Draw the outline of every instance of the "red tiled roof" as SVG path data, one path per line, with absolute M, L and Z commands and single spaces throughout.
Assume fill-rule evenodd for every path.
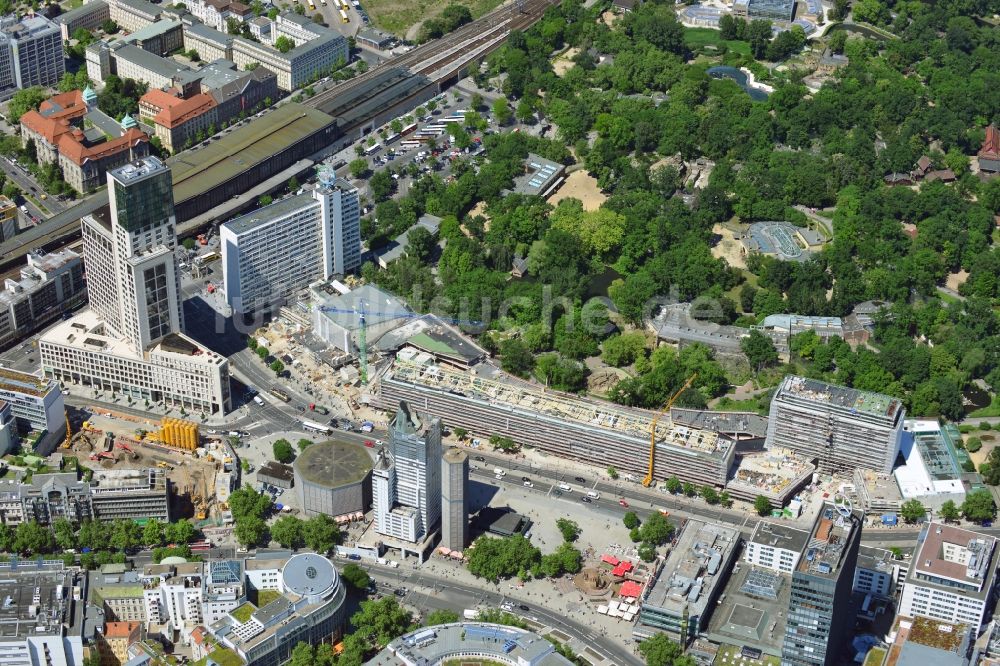
M 177 95 L 158 89 L 153 89 L 144 94 L 139 100 L 140 105 L 145 104 L 160 109 L 172 107 L 182 102 L 184 100 Z
M 207 630 L 203 626 L 199 625 L 191 632 L 191 637 L 195 644 L 201 645 L 205 640 L 207 636 Z
M 84 116 L 88 110 L 82 99 L 82 94 L 79 90 L 65 93 L 61 93 L 41 103 L 38 110 L 31 110 L 22 115 L 20 122 L 31 131 L 42 136 L 51 144 L 56 144 L 60 136 L 70 130 L 72 121 Z
M 611 564 L 609 565 L 616 566 L 619 564 L 620 560 L 613 556 L 605 554 L 606 555 L 602 555 L 601 560 L 604 563 Z
M 130 622 L 107 622 L 105 628 L 104 634 L 106 638 L 127 638 L 142 625 L 136 621 Z
M 208 111 L 218 105 L 215 100 L 210 94 L 200 93 L 171 106 L 162 108 L 153 119 L 156 124 L 172 129 Z
M 991 124 L 986 129 L 986 135 L 982 146 L 978 154 L 981 157 L 996 159 L 1000 159 L 1000 131 L 995 125 Z
M 636 598 L 641 595 L 643 587 L 640 583 L 633 581 L 625 581 L 622 585 L 619 592 L 621 597 L 631 597 Z
M 64 135 L 60 140 L 58 146 L 60 154 L 65 156 L 79 166 L 90 160 L 99 159 L 117 153 L 126 151 L 140 142 L 148 141 L 148 136 L 139 129 L 133 128 L 125 131 L 121 137 L 100 143 L 91 147 L 86 146 L 73 135 Z

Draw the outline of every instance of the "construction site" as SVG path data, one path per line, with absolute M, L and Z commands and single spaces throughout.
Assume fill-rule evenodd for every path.
M 510 437 L 523 446 L 535 447 L 544 452 L 601 467 L 613 464 L 619 471 L 643 477 L 649 473 L 651 448 L 653 453 L 652 481 L 661 481 L 671 476 L 693 483 L 724 487 L 735 457 L 734 440 L 710 430 L 695 429 L 677 424 L 666 414 L 658 419 L 655 413 L 588 399 L 519 382 L 496 371 L 488 377 L 435 364 L 431 355 L 424 352 L 405 360 L 397 358 L 380 374 L 372 390 L 377 408 L 390 411 L 403 399 L 420 410 L 441 418 L 449 428 L 461 427 L 479 436 L 501 435 Z M 651 447 L 651 432 L 656 446 Z
M 103 411 L 89 415 L 78 430 L 68 437 L 62 451 L 65 456 L 76 458 L 81 468 L 94 470 L 96 476 L 99 472 L 156 470 L 166 475 L 172 489 L 170 515 L 174 518 L 189 518 L 199 521 L 222 518 L 229 510 L 226 503 L 236 469 L 229 444 L 219 438 L 209 439 L 200 438 L 196 424 L 167 416 L 156 422 L 125 414 Z

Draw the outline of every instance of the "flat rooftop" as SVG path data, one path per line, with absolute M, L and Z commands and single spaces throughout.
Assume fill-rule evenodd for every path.
M 931 522 L 925 526 L 919 537 L 915 554 L 911 562 L 907 581 L 922 585 L 928 583 L 928 578 L 949 580 L 959 585 L 948 588 L 962 589 L 966 595 L 984 599 L 992 587 L 991 582 L 995 576 L 996 537 L 937 522 Z
M 361 329 L 360 318 L 357 313 L 363 310 L 366 314 L 366 327 L 371 331 L 375 327 L 397 319 L 403 319 L 412 313 L 403 301 L 371 284 L 366 284 L 352 290 L 346 294 L 333 293 L 333 295 L 325 296 L 317 293 L 317 307 L 332 308 L 337 311 L 324 311 L 323 315 L 342 328 L 350 331 Z M 373 340 L 369 338 L 368 344 L 373 344 Z M 374 332 L 369 332 L 370 337 Z
M 403 68 L 386 68 L 364 83 L 353 86 L 345 92 L 329 98 L 325 98 L 316 105 L 321 111 L 334 117 L 339 127 L 343 128 L 353 126 L 358 120 L 369 117 L 373 111 L 389 108 L 432 83 L 424 77 L 416 75 Z
M 789 376 L 784 379 L 775 396 L 775 400 L 787 395 L 821 405 L 829 405 L 855 412 L 865 413 L 877 416 L 893 418 L 902 406 L 898 399 L 882 394 L 834 385 L 812 379 L 795 376 Z
M 789 450 L 776 448 L 764 451 L 747 453 L 739 455 L 734 475 L 728 485 L 760 489 L 773 494 L 781 494 L 793 484 L 802 480 L 803 476 L 812 474 L 816 467 L 806 459 Z
M 788 550 L 801 553 L 809 541 L 810 534 L 808 530 L 799 529 L 785 524 L 760 521 L 755 529 L 749 541 L 755 543 Z
M 722 433 L 734 433 L 745 434 L 760 438 L 766 437 L 768 420 L 765 416 L 750 412 L 731 412 L 702 410 L 679 408 L 671 408 L 670 415 L 674 422 L 679 424 L 706 430 L 711 430 Z
M 294 102 L 280 106 L 205 146 L 185 151 L 168 159 L 173 178 L 174 199 L 177 204 L 191 199 L 219 186 L 255 165 L 283 151 L 332 124 L 334 119 L 319 111 Z
M 293 464 L 295 471 L 304 481 L 332 488 L 360 482 L 369 474 L 373 467 L 373 462 L 365 447 L 358 444 L 335 441 L 327 441 L 313 444 L 301 452 Z
M 853 535 L 854 529 L 861 530 L 860 521 L 855 513 L 848 517 L 842 516 L 832 503 L 827 502 L 822 507 L 819 515 L 810 532 L 809 544 L 798 563 L 797 570 L 813 576 L 836 578 L 852 538 L 860 538 L 860 535 Z
M 456 394 L 485 401 L 498 408 L 510 410 L 521 410 L 643 439 L 648 442 L 654 413 L 556 392 L 509 380 L 500 375 L 496 378 L 488 378 L 465 371 L 459 371 L 436 365 L 419 365 L 396 358 L 384 378 Z M 732 444 L 730 440 L 708 430 L 698 430 L 674 424 L 670 418 L 662 418 L 657 422 L 656 431 L 659 445 L 678 447 L 707 454 L 724 456 Z
M 543 195 L 562 174 L 565 168 L 562 164 L 544 158 L 530 152 L 524 162 L 526 173 L 514 179 L 513 192 L 526 195 Z
M 713 641 L 754 647 L 774 656 L 780 655 L 785 633 L 787 614 L 791 598 L 791 576 L 741 563 L 738 571 L 733 573 L 726 587 L 725 596 L 713 611 L 708 626 L 708 636 Z
M 713 589 L 730 573 L 723 565 L 728 560 L 740 537 L 738 530 L 692 519 L 687 521 L 680 535 L 642 603 L 642 607 L 666 611 L 679 616 L 686 612 L 690 615 L 705 616 L 708 611 L 708 605 L 713 596 Z
M 55 344 L 72 346 L 94 352 L 107 354 L 139 361 L 149 361 L 144 355 L 135 351 L 125 339 L 111 336 L 95 312 L 88 308 L 80 312 L 68 320 L 62 321 L 42 335 L 40 339 Z M 167 336 L 160 342 L 150 348 L 147 352 L 190 362 L 195 358 L 206 364 L 222 364 L 226 359 L 182 334 L 176 333 Z
M 246 214 L 224 223 L 223 226 L 238 236 L 238 235 L 272 223 L 277 219 L 288 215 L 307 207 L 320 205 L 310 192 L 286 197 Z
M 74 626 L 79 633 L 82 620 L 82 604 L 73 602 L 73 587 L 76 580 L 70 572 L 64 571 L 61 563 L 46 562 L 41 565 L 33 561 L 26 561 L 19 564 L 13 571 L 7 565 L 0 572 L 0 641 L 7 639 L 21 639 L 36 635 L 64 635 L 70 635 Z
M 48 380 L 31 374 L 7 369 L 0 369 L 0 391 L 9 391 L 21 393 L 38 397 L 42 397 L 55 388 L 55 383 Z

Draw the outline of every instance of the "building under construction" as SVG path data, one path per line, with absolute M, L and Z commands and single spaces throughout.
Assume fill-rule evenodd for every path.
M 492 379 L 473 372 L 453 370 L 433 363 L 426 354 L 422 363 L 397 359 L 382 373 L 375 391 L 377 408 L 391 411 L 403 400 L 418 410 L 440 418 L 450 428 L 461 427 L 479 436 L 504 435 L 522 445 L 535 447 L 550 454 L 602 467 L 613 464 L 619 471 L 645 476 L 648 468 L 651 429 L 654 413 L 584 398 L 519 383 L 498 373 Z M 674 475 L 683 481 L 724 487 L 735 456 L 735 443 L 729 438 L 716 432 L 677 425 L 668 417 L 657 421 L 654 479 L 659 481 Z
M 782 382 L 771 402 L 766 445 L 767 449 L 786 448 L 810 460 L 815 460 L 822 472 L 849 472 L 861 468 L 890 473 L 901 446 L 905 415 L 905 409 L 900 400 L 881 394 L 828 384 L 820 381 L 789 375 Z

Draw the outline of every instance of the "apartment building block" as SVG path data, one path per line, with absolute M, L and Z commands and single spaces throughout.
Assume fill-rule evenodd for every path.
M 54 86 L 66 71 L 60 29 L 56 24 L 39 13 L 21 17 L 10 15 L 0 18 L 0 96 L 9 97 L 17 90 L 37 86 Z
M 226 300 L 234 310 L 240 312 L 253 312 L 281 303 L 294 292 L 316 281 L 344 275 L 360 266 L 360 207 L 358 190 L 344 179 L 335 178 L 306 193 L 287 197 L 222 225 L 220 231 Z
M 823 473 L 851 472 L 860 467 L 886 473 L 891 472 L 902 442 L 905 416 L 905 408 L 899 399 L 871 392 L 861 391 L 801 377 L 787 376 L 778 388 L 771 403 L 766 444 L 767 448 L 786 448 L 808 459 L 815 460 Z
M 86 284 L 83 274 L 83 264 L 80 255 L 68 249 L 51 253 L 30 252 L 27 256 L 27 265 L 21 268 L 19 278 L 7 277 L 0 292 L 0 347 L 8 346 L 32 334 L 86 302 Z
M 925 617 L 946 622 L 968 624 L 977 632 L 993 608 L 998 554 L 996 537 L 937 522 L 931 522 L 924 526 L 918 538 L 917 546 L 906 577 L 899 606 L 899 614 L 910 617 Z

